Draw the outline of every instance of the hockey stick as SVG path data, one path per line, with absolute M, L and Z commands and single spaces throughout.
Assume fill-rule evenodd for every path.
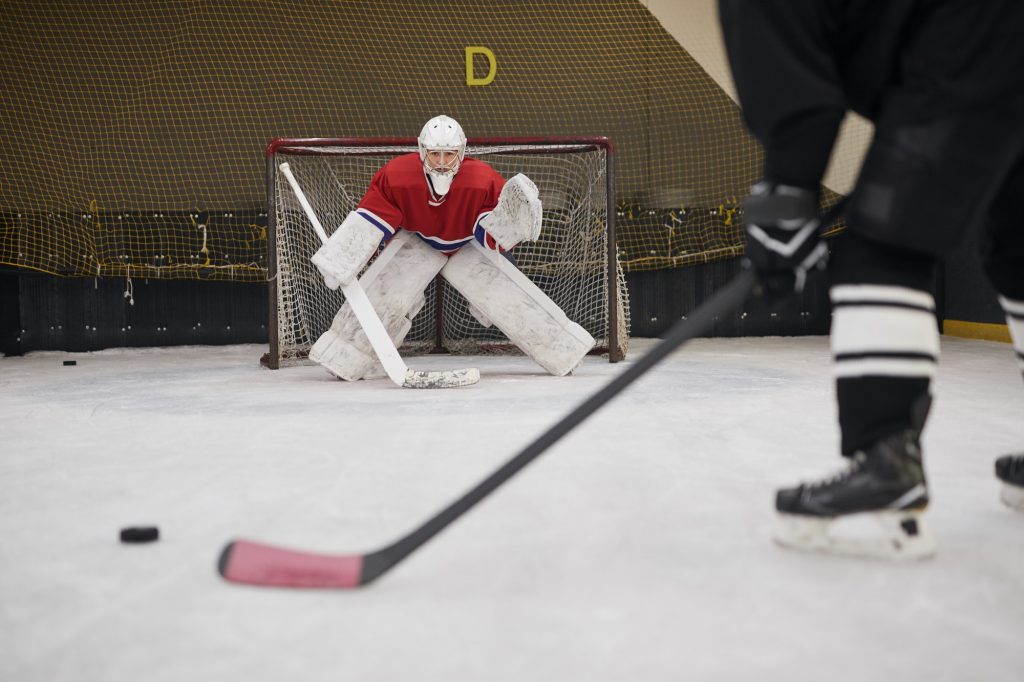
M 757 277 L 752 270 L 744 269 L 740 274 L 701 305 L 688 317 L 676 323 L 658 344 L 484 480 L 417 528 L 391 544 L 367 554 L 329 555 L 297 551 L 245 540 L 236 540 L 228 543 L 221 552 L 218 564 L 219 573 L 228 581 L 263 586 L 321 588 L 351 588 L 369 584 L 391 569 L 486 497 L 685 342 L 702 334 L 712 327 L 716 319 L 738 308 L 756 287 Z M 823 216 L 820 229 L 824 229 L 838 217 L 844 204 L 842 200 Z
M 219 560 L 219 572 L 227 581 L 267 586 L 323 588 L 350 588 L 367 584 L 378 578 L 477 504 L 683 343 L 707 331 L 717 318 L 740 306 L 756 284 L 753 272 L 746 270 L 703 304 L 690 317 L 675 324 L 663 340 L 479 484 L 419 527 L 392 544 L 367 554 L 334 556 L 294 551 L 245 540 L 237 540 L 225 545 Z
M 406 388 L 445 388 L 471 385 L 479 382 L 479 372 L 476 368 L 439 371 L 417 371 L 409 369 L 401 357 L 358 280 L 340 287 L 344 295 L 390 379 L 398 386 Z M 322 243 L 327 243 L 328 236 L 292 172 L 289 163 L 280 164 L 279 169 L 284 175 Z

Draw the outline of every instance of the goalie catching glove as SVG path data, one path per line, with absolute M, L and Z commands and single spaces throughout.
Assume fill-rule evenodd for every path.
M 750 194 L 743 202 L 746 239 L 746 257 L 760 278 L 764 293 L 770 296 L 781 296 L 802 291 L 810 268 L 824 268 L 827 247 L 820 239 L 820 222 L 817 212 L 817 193 L 810 190 L 762 181 L 753 187 Z
M 480 220 L 480 226 L 486 234 L 492 237 L 502 249 L 509 250 L 520 242 L 536 240 L 540 236 L 542 220 L 542 207 L 537 186 L 524 174 L 517 174 L 506 182 L 499 196 L 498 203 L 492 212 Z M 481 244 L 487 246 L 485 236 L 479 233 L 475 236 Z
M 377 250 L 384 235 L 381 230 L 358 212 L 352 211 L 329 238 L 311 258 L 329 288 L 335 290 L 354 281 L 363 267 Z

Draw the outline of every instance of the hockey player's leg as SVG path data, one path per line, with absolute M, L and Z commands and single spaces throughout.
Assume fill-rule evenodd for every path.
M 885 451 L 899 452 L 908 472 L 919 469 L 919 440 L 939 349 L 932 291 L 938 257 L 960 244 L 964 233 L 978 226 L 980 206 L 988 206 L 1015 164 L 1020 146 L 1019 117 L 1006 110 L 986 109 L 929 120 L 927 116 L 902 120 L 910 108 L 884 107 L 849 205 L 846 234 L 837 239 L 831 265 L 833 314 L 832 341 L 843 454 L 855 460 L 850 470 L 818 484 L 779 493 L 778 508 L 785 519 L 814 515 L 829 522 L 860 514 L 901 519 L 915 534 L 911 555 L 927 555 L 933 549 L 920 521 L 926 498 L 924 477 L 890 477 L 893 467 L 877 465 Z M 889 545 L 892 556 L 907 556 L 909 531 L 898 523 L 890 528 Z M 856 542 L 843 548 L 857 552 Z M 827 545 L 833 550 L 842 537 Z M 873 485 L 879 497 L 870 496 Z
M 980 243 L 982 260 L 986 273 L 999 294 L 999 301 L 1005 314 L 1019 368 L 1024 376 L 1024 231 L 1021 227 L 1021 216 L 1024 211 L 1024 157 L 1011 172 L 992 205 Z M 1000 498 L 1008 507 L 1024 512 L 1024 453 L 1001 456 L 995 463 L 995 473 L 1001 484 Z
M 816 482 L 780 490 L 775 503 L 781 519 L 775 540 L 788 547 L 898 559 L 926 557 L 934 553 L 934 544 L 924 524 L 923 513 L 929 502 L 919 441 L 930 403 L 929 385 L 936 368 L 939 347 L 933 300 L 928 291 L 936 262 L 933 257 L 894 250 L 849 233 L 840 237 L 832 264 L 832 343 L 844 456 L 851 458 L 847 469 Z M 850 522 L 858 517 L 882 524 L 872 533 L 849 534 Z
M 551 374 L 562 377 L 571 372 L 595 344 L 594 338 L 579 325 L 571 321 L 559 307 L 521 272 L 498 253 L 485 250 L 474 241 L 452 256 L 441 272 L 442 276 L 466 298 L 478 320 L 489 321 L 500 330 L 518 347 Z
M 423 291 L 445 264 L 448 259 L 421 241 L 417 236 L 400 231 L 367 270 L 360 280 L 366 290 L 367 295 L 396 346 L 400 345 L 411 327 L 411 321 L 424 305 Z M 346 302 L 335 317 L 330 328 L 322 334 L 310 351 L 310 358 L 322 365 L 338 378 L 353 381 L 366 377 L 378 362 L 369 341 Z

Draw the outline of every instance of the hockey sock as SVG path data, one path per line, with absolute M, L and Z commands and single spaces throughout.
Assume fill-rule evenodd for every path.
M 999 301 L 1005 313 L 1014 349 L 1017 357 L 1018 365 L 1024 375 L 1024 301 L 1020 300 L 1012 300 L 1006 297 L 1000 296 Z
M 930 256 L 902 251 L 849 234 L 837 241 L 832 268 L 832 285 L 830 291 L 833 309 L 831 341 L 842 440 L 841 451 L 847 456 L 876 442 L 884 437 L 908 428 L 920 433 L 927 413 L 930 384 L 936 370 L 939 353 L 939 339 L 933 296 L 929 291 L 934 272 L 935 259 Z

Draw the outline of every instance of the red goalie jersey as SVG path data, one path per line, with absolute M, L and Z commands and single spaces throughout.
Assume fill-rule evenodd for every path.
M 438 198 L 430 191 L 419 154 L 410 152 L 392 159 L 376 173 L 368 190 L 356 210 L 360 215 L 378 227 L 388 239 L 399 229 L 415 233 L 431 246 L 444 253 L 453 253 L 474 238 L 489 248 L 496 249 L 495 241 L 484 233 L 479 221 L 494 209 L 505 182 L 500 174 L 484 162 L 467 157 L 463 161 L 446 195 Z

